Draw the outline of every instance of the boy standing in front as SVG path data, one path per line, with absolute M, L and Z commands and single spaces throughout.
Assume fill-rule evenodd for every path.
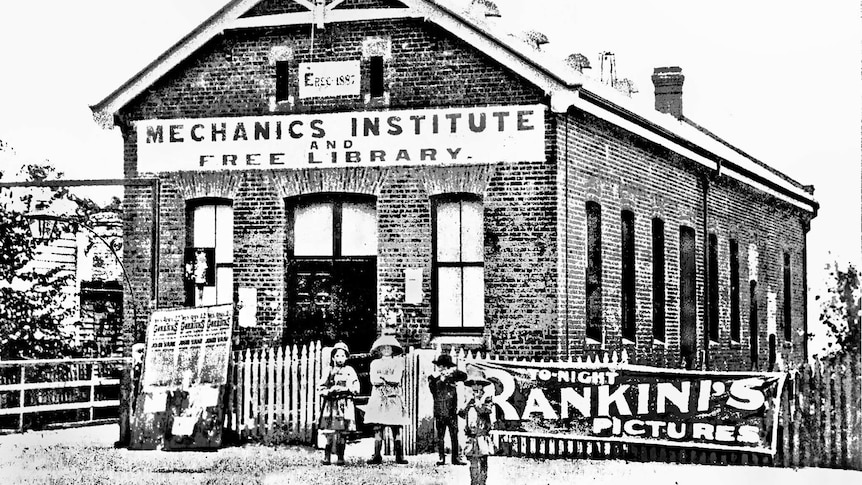
M 430 390 L 434 400 L 434 413 L 438 454 L 439 458 L 437 465 L 445 465 L 445 446 L 444 442 L 446 430 L 449 430 L 451 443 L 452 465 L 466 465 L 459 457 L 459 449 L 457 429 L 457 382 L 463 382 L 467 377 L 466 373 L 457 369 L 449 354 L 443 353 L 432 362 L 435 366 L 435 372 L 428 376 Z
M 493 405 L 490 394 L 485 393 L 485 388 L 491 385 L 481 370 L 470 366 L 465 384 L 473 390 L 473 397 L 469 400 L 464 408 L 459 411 L 458 415 L 466 420 L 465 430 L 467 437 L 465 452 L 470 462 L 471 485 L 486 485 L 488 470 L 488 456 L 494 454 L 495 448 L 490 433 L 492 425 L 491 416 Z

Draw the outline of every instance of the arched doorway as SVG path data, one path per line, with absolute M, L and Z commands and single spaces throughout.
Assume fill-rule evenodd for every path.
M 376 304 L 377 220 L 376 201 L 374 197 L 356 194 L 327 193 L 293 197 L 286 200 L 287 227 L 286 242 L 285 322 L 283 340 L 289 344 L 319 340 L 326 346 L 342 339 L 355 352 L 367 351 L 377 335 Z

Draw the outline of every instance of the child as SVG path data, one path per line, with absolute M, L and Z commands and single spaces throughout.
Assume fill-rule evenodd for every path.
M 370 381 L 372 385 L 372 389 L 366 409 L 365 422 L 375 425 L 374 457 L 366 462 L 372 464 L 382 463 L 381 452 L 384 428 L 388 426 L 392 431 L 395 442 L 395 462 L 399 464 L 407 464 L 403 456 L 403 448 L 400 433 L 402 426 L 408 423 L 401 391 L 401 382 L 404 370 L 404 364 L 402 359 L 392 357 L 402 353 L 403 349 L 393 335 L 383 335 L 372 344 L 371 353 L 380 356 L 370 364 Z
M 457 383 L 465 380 L 468 376 L 462 371 L 457 369 L 449 354 L 440 354 L 432 363 L 435 365 L 435 372 L 428 376 L 430 390 L 434 400 L 434 413 L 438 454 L 439 458 L 437 465 L 445 465 L 445 449 L 444 440 L 446 431 L 448 428 L 451 442 L 452 465 L 466 465 L 459 457 L 459 449 L 457 431 Z
M 485 387 L 491 384 L 485 377 L 483 372 L 479 369 L 470 366 L 465 384 L 471 388 L 475 396 L 469 400 L 464 408 L 457 414 L 466 420 L 465 432 L 467 436 L 467 443 L 465 447 L 465 453 L 470 461 L 471 485 L 485 485 L 487 478 L 488 463 L 487 462 L 488 456 L 494 453 L 494 446 L 490 436 L 492 407 L 491 396 L 485 394 Z
M 330 371 L 319 391 L 322 398 L 322 408 L 318 428 L 326 436 L 325 455 L 322 464 L 331 465 L 331 453 L 334 445 L 337 456 L 336 465 L 345 465 L 344 454 L 346 443 L 346 434 L 356 429 L 354 400 L 353 396 L 359 392 L 359 383 L 356 373 L 352 367 L 345 365 L 349 354 L 349 348 L 344 342 L 337 342 L 331 351 L 331 359 L 332 363 Z

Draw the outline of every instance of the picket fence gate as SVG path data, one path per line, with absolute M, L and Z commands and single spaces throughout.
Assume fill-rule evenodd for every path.
M 323 350 L 319 341 L 298 347 L 297 345 L 263 349 L 249 349 L 233 353 L 229 376 L 228 410 L 226 427 L 242 440 L 253 439 L 268 442 L 290 442 L 313 443 L 315 439 L 315 427 L 320 411 L 320 399 L 317 389 L 329 368 L 329 354 Z
M 229 376 L 228 411 L 226 418 L 226 428 L 233 432 L 240 440 L 259 440 L 265 442 L 294 442 L 312 444 L 317 442 L 316 424 L 320 415 L 321 399 L 317 391 L 330 370 L 329 347 L 323 347 L 319 341 L 308 344 L 262 349 L 250 349 L 233 353 Z M 402 431 L 406 454 L 414 454 L 416 450 L 416 419 L 418 400 L 415 393 L 405 393 L 405 407 L 412 420 Z M 409 348 L 405 355 L 405 370 L 402 383 L 404 389 L 412 389 L 419 385 L 419 374 L 418 355 Z M 387 436 L 386 451 L 391 450 L 390 436 Z

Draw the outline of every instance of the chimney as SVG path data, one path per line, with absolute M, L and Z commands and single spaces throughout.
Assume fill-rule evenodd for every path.
M 661 67 L 655 68 L 652 76 L 652 80 L 655 88 L 655 109 L 660 112 L 670 114 L 679 119 L 683 117 L 682 88 L 684 80 L 684 76 L 680 67 L 675 66 L 673 67 Z

